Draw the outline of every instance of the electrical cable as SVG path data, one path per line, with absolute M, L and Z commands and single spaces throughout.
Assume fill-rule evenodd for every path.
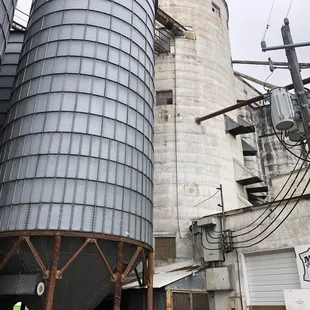
M 218 237 L 214 237 L 209 234 L 209 231 L 206 231 L 206 241 L 210 244 L 219 244 L 219 241 L 215 242 L 210 241 L 208 240 L 208 236 L 211 238 L 215 240 L 219 240 L 222 239 Z
M 297 146 L 301 146 L 305 145 L 305 143 L 303 139 L 301 138 L 294 144 L 287 143 L 285 140 L 284 134 L 282 132 L 281 137 L 281 139 L 284 144 L 288 146 L 286 147 L 293 148 Z M 304 142 L 299 142 L 302 141 Z
M 269 210 L 271 212 L 265 216 L 263 220 L 258 223 L 255 227 L 248 231 L 235 235 L 231 236 L 234 238 L 240 237 L 248 234 L 254 231 L 260 227 L 270 216 L 283 202 L 288 193 L 290 192 L 300 173 L 302 169 L 305 162 L 304 160 L 296 175 L 293 181 L 282 198 L 272 210 L 272 202 L 269 207 L 270 208 L 266 208 L 266 210 L 262 213 L 260 217 L 264 214 L 264 212 Z M 215 240 L 220 240 L 220 238 L 218 237 L 214 237 L 207 233 L 206 234 L 206 241 L 211 244 L 217 244 L 217 242 L 212 242 L 208 240 L 208 236 Z M 287 180 L 284 185 L 283 185 L 281 190 L 278 194 L 274 200 L 275 201 L 285 187 L 288 182 L 288 180 Z M 290 200 L 296 191 L 300 183 L 299 183 L 293 192 L 290 198 L 289 198 Z M 293 173 L 294 173 L 296 165 L 295 166 L 290 175 L 288 179 L 290 178 Z M 246 241 L 234 242 L 237 243 L 244 243 L 251 240 L 251 239 Z M 258 236 L 260 235 L 257 235 L 254 239 Z M 280 212 L 278 216 L 281 214 Z M 297 162 L 298 163 L 299 159 Z
M 201 242 L 202 247 L 207 250 L 213 251 L 217 250 L 221 250 L 218 248 L 213 248 L 215 249 L 206 248 L 208 247 L 204 246 L 203 241 L 203 237 L 202 239 L 203 233 L 201 232 L 197 232 L 196 235 L 200 234 L 201 236 L 200 240 Z
M 291 214 L 294 210 L 305 192 L 308 187 L 310 183 L 310 178 L 309 178 L 300 196 L 298 197 L 296 202 L 292 208 L 289 212 L 279 224 L 267 235 L 261 240 L 256 242 L 253 244 L 244 246 L 236 247 L 234 248 L 237 249 L 244 248 L 248 248 L 254 246 L 258 244 L 266 239 L 278 229 L 285 221 Z
M 235 238 L 246 235 L 252 232 L 261 226 L 272 213 L 276 211 L 276 210 L 283 202 L 287 194 L 289 193 L 298 177 L 300 172 L 301 172 L 303 165 L 305 162 L 305 160 L 299 169 L 298 172 L 295 177 L 293 181 L 283 197 L 282 198 L 277 204 L 270 212 L 260 223 L 250 230 L 244 233 L 243 233 L 233 236 Z M 288 202 L 290 198 L 291 199 L 300 184 L 299 182 L 297 186 L 291 195 L 288 199 Z M 308 168 L 306 171 L 306 173 L 309 169 L 309 165 Z M 303 176 L 301 181 L 303 180 L 304 176 Z
M 281 189 L 273 200 L 273 201 L 268 204 L 269 206 L 263 211 L 259 217 L 258 217 L 252 222 L 246 226 L 242 228 L 234 230 L 232 230 L 232 233 L 238 232 L 246 229 L 250 227 L 258 221 L 263 215 L 269 211 L 271 213 L 266 217 L 270 217 L 268 216 L 274 211 L 270 210 L 272 207 L 272 206 L 277 199 L 280 195 L 286 186 L 296 170 L 300 160 L 302 159 L 300 158 L 299 157 L 293 169 L 290 173 L 286 181 L 283 185 Z M 209 235 L 212 239 L 216 239 L 213 237 L 212 237 L 209 233 Z M 286 193 L 285 197 L 287 195 Z M 295 182 L 294 180 L 293 183 Z M 220 233 L 219 231 L 218 233 Z
M 310 170 L 310 166 L 308 166 L 303 175 L 301 179 L 297 185 L 289 198 L 286 202 L 282 209 L 279 213 L 269 225 L 257 235 L 247 240 L 239 241 L 233 243 L 235 244 L 246 243 L 255 239 L 260 236 L 275 222 L 284 211 L 286 207 L 293 197 L 296 191 L 302 182 L 309 171 Z M 309 177 L 309 181 L 310 183 L 310 179 Z M 232 237 L 236 237 L 238 236 L 234 236 Z M 303 192 L 304 193 L 305 189 Z M 250 233 L 249 231 L 248 233 Z
M 288 18 L 290 12 L 293 2 L 293 0 L 291 0 L 290 3 L 287 13 L 286 18 Z
M 216 196 L 219 191 L 218 189 L 215 193 L 206 199 L 195 205 L 193 206 L 196 207 L 207 201 L 211 199 L 215 196 Z
M 267 82 L 272 75 L 273 75 L 274 71 L 272 71 L 269 75 L 264 82 L 264 83 L 263 87 L 265 91 L 269 91 L 268 87 L 267 89 L 266 86 Z
M 272 6 L 270 12 L 267 24 L 262 37 L 262 41 L 264 41 L 268 30 L 270 27 L 270 22 L 274 7 L 275 1 L 277 0 L 273 0 Z
M 283 143 L 281 139 L 276 131 L 276 130 L 272 121 L 271 122 L 272 126 L 274 130 L 274 132 L 277 138 L 285 149 L 292 155 L 296 157 L 297 158 L 301 158 L 299 159 L 306 160 L 308 162 L 310 162 L 307 158 L 303 159 L 305 158 L 302 158 L 290 150 L 285 144 L 286 143 Z

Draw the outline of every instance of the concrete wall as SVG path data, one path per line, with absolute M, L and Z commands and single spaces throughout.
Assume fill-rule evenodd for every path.
M 244 193 L 243 188 L 234 181 L 234 174 L 233 157 L 243 162 L 240 137 L 235 138 L 225 132 L 224 115 L 208 121 L 199 126 L 194 121 L 195 117 L 201 116 L 236 103 L 236 96 L 234 90 L 234 78 L 232 69 L 228 29 L 228 14 L 226 5 L 223 0 L 213 1 L 221 10 L 221 17 L 212 12 L 212 0 L 195 0 L 190 2 L 186 0 L 163 0 L 158 3 L 162 9 L 185 26 L 192 27 L 196 35 L 196 40 L 176 37 L 171 55 L 160 55 L 156 57 L 156 90 L 173 90 L 174 100 L 173 105 L 157 106 L 155 112 L 155 133 L 154 146 L 155 150 L 154 205 L 154 234 L 175 234 L 177 239 L 177 259 L 191 258 L 192 239 L 188 235 L 190 220 L 218 211 L 219 196 L 197 207 L 193 207 L 214 193 L 221 182 L 224 189 L 224 197 L 227 202 L 225 207 L 230 210 L 238 207 L 237 194 Z M 229 117 L 236 118 L 237 112 L 233 112 Z

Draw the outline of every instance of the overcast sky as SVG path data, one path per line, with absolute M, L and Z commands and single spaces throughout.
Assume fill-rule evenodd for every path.
M 230 11 L 230 33 L 233 59 L 256 60 L 268 60 L 268 55 L 261 51 L 260 45 L 272 6 L 273 0 L 228 0 Z M 310 20 L 309 16 L 310 8 L 310 0 L 276 0 L 270 22 L 270 26 L 266 36 L 267 46 L 282 45 L 281 27 L 286 16 L 291 2 L 292 4 L 289 16 L 293 38 L 295 42 L 310 42 Z M 270 73 L 268 67 L 254 66 L 235 65 L 235 70 L 251 75 L 264 81 Z M 277 85 L 285 85 L 291 82 L 290 76 L 288 70 L 278 69 L 274 73 L 267 81 Z M 306 47 L 297 49 L 299 61 L 303 62 L 310 62 L 310 47 Z M 284 50 L 268 52 L 273 61 L 287 61 Z M 32 1 L 30 0 L 18 0 L 18 9 L 28 13 Z M 16 20 L 20 22 L 25 18 L 20 12 L 16 12 Z M 310 76 L 310 69 L 303 71 L 303 76 L 306 77 Z

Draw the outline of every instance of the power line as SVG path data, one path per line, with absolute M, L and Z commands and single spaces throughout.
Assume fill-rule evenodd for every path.
M 298 198 L 296 202 L 290 211 L 280 223 L 267 235 L 261 240 L 256 242 L 253 244 L 245 246 L 235 247 L 235 249 L 244 248 L 248 248 L 254 246 L 258 244 L 266 239 L 278 229 L 285 221 L 291 214 L 294 210 L 305 192 L 308 187 L 310 183 L 310 178 L 309 178 L 301 194 Z
M 277 204 L 275 208 L 271 210 L 269 214 L 267 214 L 263 220 L 257 225 L 252 229 L 249 231 L 233 236 L 234 237 L 236 238 L 237 237 L 243 236 L 254 231 L 255 230 L 262 224 L 263 224 L 268 217 L 274 212 L 275 212 L 278 207 L 279 207 L 293 187 L 293 186 L 297 179 L 305 163 L 305 161 L 304 160 L 298 171 L 293 181 L 290 185 L 285 194 L 282 198 Z M 283 185 L 282 190 L 283 190 L 288 182 L 287 182 Z M 292 170 L 292 171 L 289 177 L 291 177 L 295 170 Z M 281 192 L 280 191 L 277 197 L 279 196 Z M 270 206 L 271 209 L 272 205 L 272 203 Z M 295 191 L 297 189 L 296 187 Z M 292 197 L 291 195 L 290 199 Z M 268 207 L 267 211 L 269 209 Z
M 298 159 L 292 171 L 291 171 L 289 176 L 276 196 L 268 205 L 268 207 L 262 212 L 260 216 L 255 219 L 255 220 L 246 226 L 245 227 L 234 230 L 232 230 L 232 233 L 238 232 L 246 229 L 250 227 L 258 221 L 263 215 L 269 211 L 271 214 L 272 210 L 269 210 L 282 192 L 288 183 L 296 169 L 298 165 L 301 158 L 298 158 Z M 213 239 L 220 239 L 212 237 L 209 233 L 209 236 Z M 212 230 L 215 232 L 217 231 Z M 216 232 L 219 233 L 221 232 Z
M 233 243 L 235 244 L 246 243 L 255 239 L 260 236 L 275 222 L 284 211 L 286 207 L 293 197 L 296 191 L 304 179 L 310 168 L 310 166 L 308 166 L 303 175 L 301 179 L 292 193 L 290 197 L 285 204 L 282 209 L 272 222 L 263 230 L 257 235 L 247 240 L 236 242 Z M 302 196 L 305 190 L 310 182 L 310 177 L 309 180 L 306 186 L 301 195 Z
M 293 2 L 293 0 L 291 0 L 290 3 L 287 13 L 286 18 L 288 18 L 290 12 Z
M 215 196 L 216 196 L 219 191 L 218 189 L 215 193 L 206 199 L 195 205 L 193 206 L 196 207 L 207 201 L 211 199 Z
M 265 31 L 264 30 L 262 41 L 264 41 L 268 30 L 270 27 L 270 22 L 274 7 L 275 3 L 276 0 L 273 0 L 272 6 L 270 12 L 268 20 Z

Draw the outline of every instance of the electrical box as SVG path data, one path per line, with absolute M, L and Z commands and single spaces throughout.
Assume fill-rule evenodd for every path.
M 272 121 L 276 129 L 282 131 L 291 129 L 294 125 L 294 114 L 295 114 L 292 101 L 290 95 L 286 89 L 282 87 L 278 87 L 271 90 L 270 91 L 271 113 L 272 117 Z
M 217 217 L 209 217 L 202 218 L 197 221 L 197 226 L 202 228 L 201 243 L 203 248 L 204 258 L 204 262 L 215 262 L 224 261 L 224 254 L 222 249 L 220 237 L 221 237 L 221 219 Z
M 232 268 L 230 267 L 221 267 L 217 268 L 212 268 L 206 269 L 206 287 L 207 291 L 224 291 L 231 290 L 233 289 L 231 281 L 231 273 Z
M 205 217 L 197 220 L 197 225 L 198 227 L 207 226 L 213 226 L 213 229 L 218 223 L 218 218 L 216 217 Z

